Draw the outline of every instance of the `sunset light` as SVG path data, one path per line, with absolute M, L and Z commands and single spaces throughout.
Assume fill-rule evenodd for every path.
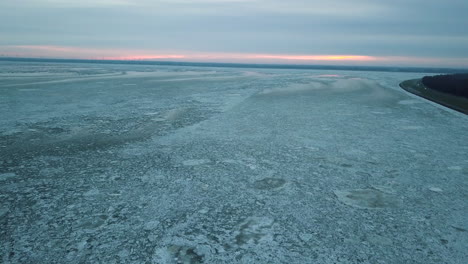
M 163 51 L 120 49 L 89 48 L 83 47 L 40 45 L 17 45 L 13 46 L 0 46 L 0 56 L 7 57 L 55 58 L 87 59 L 100 60 L 149 60 L 200 62 L 246 63 L 300 64 L 313 64 L 348 65 L 352 64 L 365 65 L 434 65 L 461 66 L 468 65 L 468 58 L 455 58 L 449 59 L 425 57 L 397 56 L 379 56 L 357 55 L 330 54 L 324 55 L 316 54 L 310 55 L 306 54 L 302 55 L 291 54 L 243 53 L 200 52 L 186 51 Z

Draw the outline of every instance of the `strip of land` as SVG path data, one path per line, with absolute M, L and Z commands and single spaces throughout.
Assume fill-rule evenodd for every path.
M 407 80 L 400 83 L 400 87 L 409 92 L 444 106 L 463 113 L 468 115 L 468 99 L 462 97 L 449 94 L 437 91 L 433 89 L 427 87 L 422 83 L 422 79 L 414 79 L 410 80 Z

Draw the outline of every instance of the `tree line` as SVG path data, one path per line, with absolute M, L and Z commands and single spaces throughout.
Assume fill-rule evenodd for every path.
M 422 83 L 427 87 L 438 91 L 468 98 L 468 72 L 463 74 L 440 75 L 432 76 L 426 76 L 422 78 Z

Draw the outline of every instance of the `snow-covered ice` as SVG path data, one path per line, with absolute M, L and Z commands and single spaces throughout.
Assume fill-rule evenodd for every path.
M 422 263 L 468 263 L 468 185 L 468 117 L 405 92 L 397 86 L 403 80 L 422 77 L 424 73 L 399 73 L 344 71 L 209 68 L 162 66 L 0 62 L 0 262 L 5 263 Z

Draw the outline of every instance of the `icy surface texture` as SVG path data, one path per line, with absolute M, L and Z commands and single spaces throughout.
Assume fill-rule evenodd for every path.
M 0 68 L 0 263 L 386 263 L 468 263 L 468 117 L 408 94 L 398 88 L 398 82 L 425 74 L 399 73 L 242 69 L 83 64 L 9 63 L 1 62 Z

